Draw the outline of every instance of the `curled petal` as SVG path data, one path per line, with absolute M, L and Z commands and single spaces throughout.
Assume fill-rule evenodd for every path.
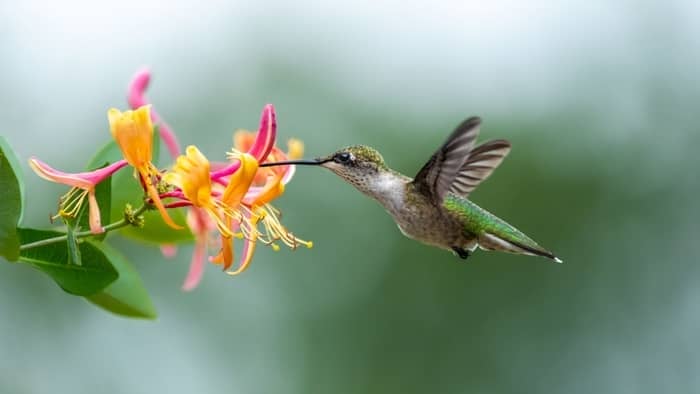
M 252 146 L 255 141 L 256 134 L 250 131 L 243 129 L 239 129 L 234 132 L 233 139 L 234 146 L 236 150 L 241 151 L 250 152 Z
M 249 234 L 248 238 L 244 238 L 244 243 L 240 261 L 237 269 L 233 271 L 227 271 L 227 274 L 232 275 L 238 275 L 246 270 L 252 260 L 256 245 L 256 242 L 259 234 L 255 227 L 259 221 L 263 216 L 246 212 L 244 215 L 244 219 L 241 226 L 250 226 L 251 230 Z
M 238 268 L 234 271 L 227 271 L 227 274 L 232 275 L 237 275 L 245 271 L 249 265 L 252 260 L 256 245 L 256 239 L 249 240 L 245 239 L 244 243 L 241 258 Z
M 137 170 L 148 195 L 159 211 L 166 224 L 175 229 L 182 229 L 179 225 L 175 224 L 167 212 L 154 185 L 153 180 L 159 173 L 152 163 L 153 126 L 150 114 L 150 106 L 142 106 L 137 109 L 122 112 L 117 109 L 113 108 L 108 111 L 108 117 L 111 132 L 126 161 Z
M 201 209 L 194 207 L 188 211 L 187 221 L 188 225 L 195 236 L 195 245 L 188 273 L 182 287 L 183 291 L 190 291 L 197 287 L 203 275 L 208 238 L 208 233 L 214 226 L 207 213 Z
M 136 73 L 129 84 L 127 101 L 132 109 L 136 109 L 149 103 L 145 96 L 145 92 L 149 84 L 151 75 L 150 70 L 144 68 Z M 162 138 L 167 147 L 170 154 L 173 158 L 177 157 L 180 153 L 180 146 L 174 133 L 170 127 L 158 114 L 153 108 L 150 115 L 153 123 L 157 124 L 160 137 Z
M 146 188 L 147 193 L 153 204 L 158 210 L 164 222 L 173 229 L 179 230 L 183 228 L 183 227 L 175 223 L 168 213 L 162 201 L 158 192 L 152 182 L 151 172 L 156 170 L 155 169 L 146 167 L 147 168 L 137 168 L 137 169 Z
M 133 76 L 128 88 L 128 95 L 127 100 L 131 108 L 134 109 L 149 104 L 145 97 L 145 92 L 149 84 L 151 75 L 150 70 L 146 68 L 140 70 Z
M 194 205 L 198 207 L 208 207 L 213 206 L 211 194 L 210 163 L 207 159 L 195 146 L 191 145 L 186 148 L 186 155 L 182 155 L 177 158 L 176 162 L 171 171 L 164 175 L 163 180 L 179 188 L 187 199 Z
M 294 165 L 289 165 L 287 170 L 284 174 L 281 181 L 282 184 L 285 185 L 290 182 L 294 175 L 296 171 L 296 166 Z
M 217 255 L 210 258 L 210 261 L 215 264 L 222 264 L 225 271 L 232 265 L 233 261 L 233 249 L 232 238 L 231 236 L 221 235 L 221 249 Z
M 196 242 L 194 248 L 189 270 L 182 286 L 182 291 L 191 291 L 195 289 L 201 281 L 203 275 L 205 262 L 206 248 L 206 243 Z
M 233 173 L 223 194 L 221 200 L 229 209 L 236 209 L 245 195 L 250 186 L 253 181 L 258 168 L 258 162 L 252 155 L 245 153 L 239 156 L 240 167 L 239 170 Z
M 263 162 L 267 157 L 275 143 L 276 133 L 276 116 L 274 108 L 272 104 L 266 104 L 261 115 L 260 127 L 254 143 L 248 152 L 251 155 L 256 158 L 258 162 Z
M 36 158 L 30 158 L 29 163 L 30 166 L 38 176 L 50 181 L 67 185 L 72 187 L 70 191 L 61 199 L 61 206 L 58 216 L 76 217 L 85 198 L 87 196 L 89 207 L 88 215 L 90 229 L 93 234 L 103 233 L 104 229 L 101 224 L 101 220 L 99 208 L 95 193 L 95 186 L 111 175 L 115 172 L 127 165 L 127 161 L 122 160 L 100 169 L 94 171 L 79 173 L 66 173 L 55 169 Z M 82 189 L 82 192 L 75 192 Z
M 246 194 L 244 201 L 247 205 L 256 206 L 265 205 L 283 194 L 285 187 L 282 182 L 283 174 L 278 174 L 274 176 L 268 177 L 268 181 L 263 188 L 259 188 L 251 193 Z
M 290 139 L 288 142 L 288 151 L 286 155 L 282 154 L 283 157 L 279 160 L 294 160 L 299 159 L 303 157 L 304 149 L 304 145 L 300 140 L 294 139 Z M 282 178 L 281 183 L 285 185 L 290 182 L 292 178 L 296 171 L 296 165 L 290 165 L 288 166 L 283 166 L 284 173 Z
M 33 157 L 29 161 L 29 165 L 36 174 L 42 178 L 51 181 L 82 189 L 88 189 L 93 188 L 99 183 L 120 169 L 127 165 L 126 160 L 120 160 L 103 168 L 88 172 L 76 173 L 66 173 L 55 169 L 40 160 Z
M 232 174 L 221 198 L 220 205 L 227 214 L 224 214 L 225 228 L 230 230 L 233 226 L 233 222 L 231 212 L 238 210 L 242 200 L 254 179 L 258 168 L 258 162 L 254 157 L 246 153 L 239 155 L 240 168 L 236 172 Z M 222 263 L 224 270 L 228 269 L 233 263 L 233 252 L 232 237 L 224 232 L 222 232 L 222 248 L 219 254 L 211 260 L 215 263 Z
M 90 229 L 93 234 L 99 234 L 104 232 L 104 229 L 101 224 L 101 217 L 98 204 L 96 198 L 94 189 L 90 189 L 88 193 L 89 215 L 89 223 Z
M 212 180 L 218 181 L 222 178 L 229 176 L 236 172 L 240 167 L 241 163 L 240 160 L 234 160 L 229 164 L 212 172 L 210 176 Z
M 129 164 L 138 169 L 144 168 L 152 161 L 153 125 L 150 116 L 150 110 L 149 106 L 142 106 L 135 110 L 131 110 L 122 112 L 115 108 L 111 108 L 108 112 L 108 118 L 112 135 L 120 149 L 124 157 Z

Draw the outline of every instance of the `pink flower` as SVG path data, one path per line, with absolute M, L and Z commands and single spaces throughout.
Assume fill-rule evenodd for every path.
M 267 161 L 283 161 L 288 159 L 286 154 L 275 147 L 276 127 L 274 107 L 267 104 L 262 111 L 259 133 L 238 132 L 235 136 L 235 146 L 230 155 L 232 163 L 224 166 L 209 163 L 205 156 L 194 146 L 187 147 L 186 154 L 178 157 L 176 163 L 163 179 L 176 189 L 163 195 L 175 199 L 168 207 L 191 207 L 188 216 L 188 224 L 195 236 L 195 249 L 188 274 L 183 285 L 183 290 L 190 290 L 196 287 L 202 277 L 207 246 L 212 232 L 217 229 L 220 234 L 221 248 L 217 255 L 209 259 L 212 263 L 221 264 L 226 271 L 233 265 L 233 238 L 242 238 L 243 247 L 237 267 L 227 273 L 234 275 L 242 272 L 250 265 L 258 241 L 269 245 L 275 250 L 279 249 L 275 242 L 280 241 L 292 248 L 303 245 L 311 248 L 311 243 L 302 240 L 289 233 L 279 220 L 280 212 L 268 204 L 284 192 L 284 184 L 290 180 L 294 166 L 283 166 L 260 168 L 259 163 Z M 300 141 L 290 140 L 290 154 L 295 158 L 302 155 L 303 146 Z
M 282 166 L 271 168 L 258 168 L 259 164 L 268 161 L 287 160 L 287 155 L 274 146 L 276 138 L 276 119 L 274 107 L 268 103 L 263 110 L 258 133 L 237 134 L 235 147 L 230 156 L 230 163 L 211 163 L 194 147 L 189 147 L 186 156 L 180 156 L 180 148 L 172 130 L 152 108 L 151 115 L 153 122 L 159 126 L 159 132 L 172 157 L 177 159 L 175 166 L 164 176 L 164 180 L 176 188 L 161 195 L 176 200 L 166 205 L 167 208 L 188 207 L 187 223 L 195 238 L 195 247 L 188 273 L 183 284 L 183 290 L 189 291 L 195 288 L 202 278 L 208 246 L 213 232 L 217 229 L 221 236 L 221 251 L 209 261 L 222 264 L 225 270 L 233 264 L 233 235 L 244 240 L 239 266 L 229 274 L 239 274 L 250 264 L 257 241 L 270 245 L 276 250 L 280 248 L 273 242 L 280 240 L 294 249 L 298 243 L 311 247 L 311 243 L 298 239 L 286 230 L 279 221 L 279 212 L 268 203 L 283 193 L 285 184 L 290 180 L 294 172 L 294 166 Z M 137 72 L 130 84 L 128 94 L 129 105 L 134 108 L 150 104 L 144 95 L 152 75 L 145 69 Z M 300 156 L 304 146 L 299 141 L 290 140 L 290 156 Z M 258 230 L 258 223 L 266 229 L 263 233 Z M 173 252 L 174 247 L 167 247 L 164 251 Z
M 67 185 L 73 187 L 60 200 L 59 211 L 54 218 L 61 217 L 75 217 L 79 212 L 86 195 L 89 203 L 89 222 L 91 233 L 98 234 L 104 232 L 101 222 L 100 214 L 98 204 L 95 195 L 95 186 L 114 173 L 128 164 L 126 160 L 120 160 L 106 167 L 89 172 L 75 173 L 66 173 L 55 169 L 36 158 L 32 157 L 29 161 L 30 166 L 38 176 L 50 181 Z
M 189 269 L 182 287 L 183 291 L 190 291 L 197 287 L 203 275 L 205 260 L 207 253 L 207 248 L 209 241 L 209 235 L 216 227 L 215 223 L 205 211 L 200 208 L 194 207 L 188 211 L 187 222 L 190 229 L 195 236 L 195 245 Z

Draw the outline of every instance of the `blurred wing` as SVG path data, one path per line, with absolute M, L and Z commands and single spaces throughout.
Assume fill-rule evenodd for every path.
M 413 182 L 420 191 L 442 201 L 444 196 L 450 188 L 455 178 L 467 160 L 478 135 L 481 121 L 479 117 L 471 117 L 460 124 L 452 133 L 441 147 L 434 153 L 430 159 L 421 169 L 415 177 Z
M 496 168 L 500 165 L 511 149 L 511 144 L 505 140 L 493 140 L 482 144 L 473 149 L 468 157 L 455 177 L 448 191 L 466 198 L 482 181 L 489 177 Z

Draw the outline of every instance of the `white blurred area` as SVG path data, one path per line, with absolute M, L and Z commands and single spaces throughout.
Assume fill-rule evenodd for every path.
M 473 113 L 484 115 L 514 115 L 536 118 L 571 109 L 616 113 L 615 120 L 643 122 L 652 92 L 647 92 L 641 82 L 655 77 L 664 85 L 664 75 L 652 75 L 661 69 L 672 73 L 676 81 L 698 83 L 700 37 L 700 2 L 678 1 L 639 4 L 634 2 L 574 1 L 555 5 L 547 1 L 465 1 L 427 2 L 395 1 L 313 2 L 141 1 L 125 0 L 113 2 L 5 2 L 1 7 L 0 47 L 1 69 L 0 114 L 48 135 L 57 125 L 84 120 L 52 104 L 58 99 L 69 100 L 80 117 L 99 116 L 106 106 L 118 105 L 128 76 L 143 65 L 151 66 L 156 76 L 155 95 L 171 92 L 165 104 L 184 106 L 207 101 L 208 95 L 224 87 L 256 97 L 266 93 L 253 91 L 266 76 L 266 66 L 299 71 L 305 79 L 332 86 L 333 90 L 367 106 L 383 105 L 381 110 L 409 114 L 418 112 Z M 580 95 L 581 89 L 592 90 L 594 94 Z M 593 119 L 603 126 L 606 119 Z

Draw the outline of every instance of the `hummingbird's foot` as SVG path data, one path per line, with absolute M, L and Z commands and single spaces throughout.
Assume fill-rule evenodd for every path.
M 453 252 L 459 257 L 462 259 L 466 260 L 471 255 L 471 251 L 467 249 L 465 249 L 458 247 L 452 247 Z

